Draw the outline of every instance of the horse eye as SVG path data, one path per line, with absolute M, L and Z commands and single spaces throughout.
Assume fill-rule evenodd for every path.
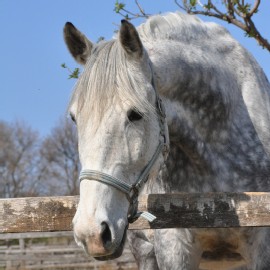
M 135 109 L 133 109 L 129 111 L 127 116 L 128 116 L 129 121 L 132 122 L 141 120 L 143 117 L 142 113 L 141 113 Z
M 76 120 L 74 114 L 72 113 L 70 113 L 70 117 L 72 121 L 76 124 Z

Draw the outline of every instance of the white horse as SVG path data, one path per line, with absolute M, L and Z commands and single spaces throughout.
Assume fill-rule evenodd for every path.
M 131 23 L 123 20 L 117 37 L 109 42 L 93 44 L 69 22 L 65 25 L 64 34 L 67 45 L 74 58 L 85 67 L 78 81 L 69 106 L 70 114 L 77 124 L 81 165 L 80 201 L 73 222 L 76 241 L 90 255 L 100 260 L 112 259 L 121 255 L 129 221 L 137 218 L 136 205 L 138 193 L 217 192 L 270 191 L 270 86 L 264 73 L 252 56 L 222 27 L 216 24 L 203 22 L 194 16 L 177 13 L 154 16 L 136 29 Z M 230 252 L 240 254 L 246 265 L 241 269 L 270 270 L 270 228 L 243 228 L 238 229 L 168 229 L 164 230 L 128 232 L 128 240 L 140 269 L 176 269 L 189 270 L 198 269 L 203 252 L 213 252 L 220 255 Z

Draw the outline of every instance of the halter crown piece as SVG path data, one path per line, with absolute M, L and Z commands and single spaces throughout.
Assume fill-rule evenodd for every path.
M 154 86 L 154 82 L 152 81 L 153 87 L 156 93 L 156 108 L 159 122 L 160 130 L 160 137 L 162 138 L 153 156 L 145 168 L 136 182 L 132 185 L 126 183 L 112 176 L 99 171 L 91 170 L 82 170 L 80 173 L 79 180 L 91 180 L 98 181 L 111 186 L 117 189 L 126 194 L 127 198 L 130 203 L 128 214 L 128 222 L 132 223 L 136 220 L 141 216 L 148 220 L 149 222 L 153 222 L 156 218 L 155 216 L 148 212 L 138 212 L 138 198 L 140 190 L 147 181 L 151 170 L 158 158 L 161 153 L 166 157 L 168 153 L 169 149 L 166 134 L 165 120 L 166 116 L 163 104 Z

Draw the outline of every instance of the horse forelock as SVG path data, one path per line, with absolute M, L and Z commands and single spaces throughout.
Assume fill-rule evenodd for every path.
M 117 103 L 121 104 L 126 103 L 130 106 L 136 108 L 142 113 L 155 112 L 155 109 L 140 91 L 142 88 L 134 77 L 131 71 L 127 67 L 128 58 L 117 39 L 113 39 L 113 40 L 96 45 L 93 49 L 82 74 L 76 83 L 70 103 L 69 108 L 75 102 L 77 102 L 77 113 L 81 114 L 84 122 L 90 117 L 91 117 L 93 125 L 98 124 L 100 121 L 104 112 L 108 107 L 116 104 Z

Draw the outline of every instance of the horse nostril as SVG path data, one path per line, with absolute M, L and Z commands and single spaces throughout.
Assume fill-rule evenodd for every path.
M 101 237 L 104 247 L 109 247 L 111 245 L 112 241 L 112 237 L 110 229 L 107 223 L 106 222 L 102 222 L 102 230 Z

